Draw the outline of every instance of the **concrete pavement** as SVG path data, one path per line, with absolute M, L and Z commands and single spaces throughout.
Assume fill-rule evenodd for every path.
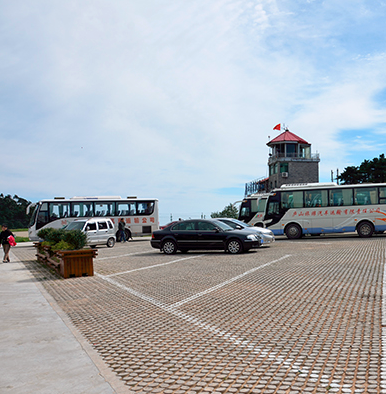
M 128 391 L 122 390 L 123 386 L 101 362 L 99 358 L 87 343 L 76 331 L 63 313 L 56 306 L 54 301 L 23 264 L 19 262 L 14 253 L 11 252 L 11 263 L 0 263 L 0 393 L 25 394 L 33 393 L 44 394 L 86 393 L 91 394 L 110 394 Z M 116 381 L 115 387 L 106 381 L 106 377 L 111 381 Z M 30 246 L 27 242 L 17 247 Z

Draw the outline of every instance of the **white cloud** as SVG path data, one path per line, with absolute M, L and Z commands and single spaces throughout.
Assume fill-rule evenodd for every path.
M 13 135 L 4 144 L 6 165 L 0 184 L 3 193 L 16 193 L 27 198 L 95 194 L 158 196 L 166 212 L 210 212 L 221 208 L 241 195 L 218 195 L 217 189 L 237 187 L 243 192 L 243 183 L 266 174 L 268 136 L 275 136 L 272 127 L 279 122 L 287 123 L 292 131 L 309 141 L 321 155 L 321 171 L 327 175 L 331 168 L 343 168 L 356 150 L 349 141 L 342 141 L 339 134 L 345 130 L 379 129 L 379 124 L 385 123 L 385 109 L 374 103 L 374 95 L 385 87 L 385 56 L 377 43 L 385 34 L 380 24 L 377 30 L 373 25 L 386 15 L 384 7 L 378 2 L 312 2 L 261 0 L 216 0 L 192 2 L 158 1 L 101 1 L 57 3 L 38 1 L 33 4 L 17 1 L 1 5 L 3 33 L 0 43 L 1 82 L 4 88 L 0 104 L 0 131 L 2 138 L 11 130 Z

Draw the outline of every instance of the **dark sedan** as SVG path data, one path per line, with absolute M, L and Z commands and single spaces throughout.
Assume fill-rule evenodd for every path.
M 234 254 L 248 251 L 252 248 L 258 248 L 261 243 L 261 239 L 257 233 L 249 230 L 235 230 L 220 221 L 212 220 L 197 219 L 191 220 L 180 221 L 162 230 L 153 231 L 151 242 L 151 246 L 162 251 L 166 254 L 174 254 L 179 250 L 184 253 L 190 250 L 224 250 Z

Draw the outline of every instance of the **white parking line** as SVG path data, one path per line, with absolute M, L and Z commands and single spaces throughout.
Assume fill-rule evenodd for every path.
M 146 252 L 137 252 L 131 253 L 115 256 L 106 257 L 102 258 L 97 257 L 97 260 L 105 260 L 117 258 L 129 256 L 141 254 L 149 253 L 149 251 L 144 251 Z
M 286 243 L 292 243 L 301 244 L 299 243 L 308 244 L 316 244 L 329 245 L 333 243 L 331 242 L 327 242 L 319 241 L 321 242 L 317 241 L 319 242 L 311 241 L 286 241 Z
M 205 255 L 197 255 L 193 256 L 179 259 L 173 261 L 160 264 L 153 265 L 151 266 L 143 267 L 131 270 L 120 272 L 108 275 L 104 275 L 104 277 L 111 277 L 125 274 L 138 271 L 165 266 L 167 265 L 176 263 L 182 261 L 200 257 Z
M 177 307 L 200 297 L 214 291 L 231 283 L 237 280 L 258 270 L 266 267 L 284 259 L 285 259 L 292 256 L 290 255 L 286 255 L 278 259 L 262 265 L 254 268 L 241 274 L 226 281 L 206 290 L 202 292 L 196 294 L 190 297 L 170 305 L 172 308 Z
M 275 352 L 271 352 L 254 345 L 251 341 L 246 340 L 203 321 L 178 310 L 174 307 L 163 303 L 149 296 L 143 294 L 120 283 L 115 280 L 100 274 L 95 274 L 100 278 L 139 298 L 152 304 L 162 309 L 183 320 L 201 328 L 202 330 L 209 331 L 213 333 L 220 338 L 227 341 L 232 344 L 240 346 L 255 354 L 262 359 L 268 358 L 275 364 L 281 366 L 297 373 L 306 374 L 310 376 L 310 380 L 316 383 L 319 381 L 322 387 L 329 387 L 339 391 L 342 387 L 340 382 L 334 380 L 330 381 L 330 377 L 326 375 L 321 375 L 321 371 L 315 370 L 310 370 L 306 368 L 300 368 L 301 362 L 293 362 L 293 359 L 288 358 L 286 359 Z M 353 388 L 345 385 L 345 388 L 350 390 Z M 288 255 L 280 259 L 276 260 L 277 261 L 287 257 Z

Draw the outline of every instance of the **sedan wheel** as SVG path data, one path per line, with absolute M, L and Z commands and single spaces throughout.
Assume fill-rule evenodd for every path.
M 163 243 L 162 249 L 164 253 L 170 255 L 170 254 L 174 254 L 177 252 L 177 248 L 175 242 L 171 240 L 168 240 Z
M 244 250 L 240 241 L 236 239 L 232 239 L 234 240 L 230 240 L 227 245 L 227 251 L 232 254 L 237 254 L 242 252 Z

